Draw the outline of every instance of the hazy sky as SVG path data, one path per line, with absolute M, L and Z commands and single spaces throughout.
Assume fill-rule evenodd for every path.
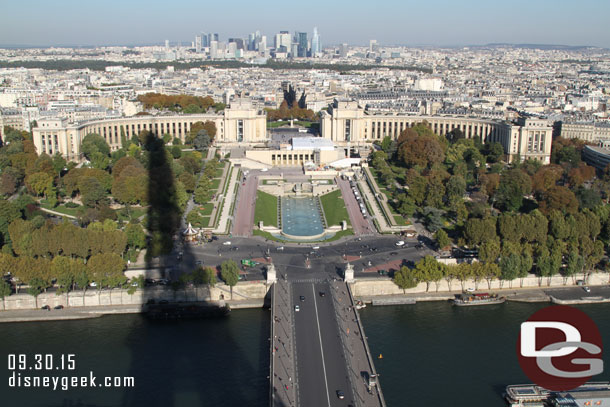
M 486 0 L 351 0 L 282 0 L 172 0 L 110 0 L 100 1 L 78 0 L 31 0 L 27 1 L 3 1 L 0 29 L 0 45 L 117 45 L 162 43 L 166 38 L 173 42 L 192 41 L 198 32 L 218 32 L 222 41 L 231 36 L 242 37 L 258 29 L 268 37 L 268 44 L 272 44 L 272 36 L 280 30 L 312 32 L 313 27 L 317 25 L 323 44 L 335 44 L 345 42 L 352 44 L 367 44 L 371 38 L 383 44 L 428 45 L 460 45 L 504 42 L 513 43 L 538 43 L 610 47 L 610 29 L 607 24 L 610 13 L 610 0 L 516 0 L 508 1 Z

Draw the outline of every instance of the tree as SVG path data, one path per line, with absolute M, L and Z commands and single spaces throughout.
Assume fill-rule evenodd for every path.
M 519 169 L 511 169 L 502 174 L 500 180 L 500 184 L 496 193 L 496 199 L 499 204 L 509 211 L 516 211 L 521 207 L 524 195 L 528 195 L 531 191 L 531 179 L 527 174 Z
M 499 256 L 501 251 L 500 246 L 500 240 L 496 238 L 497 239 L 488 240 L 484 241 L 480 244 L 479 251 L 479 258 L 482 262 L 487 263 L 495 263 Z
M 504 149 L 501 143 L 497 142 L 493 142 L 491 143 L 486 145 L 485 148 L 485 152 L 487 156 L 487 161 L 493 163 L 498 162 L 504 154 Z
M 175 145 L 171 147 L 171 152 L 174 159 L 179 159 L 182 155 L 182 150 L 179 146 Z
M 233 288 L 237 283 L 239 279 L 239 269 L 237 264 L 234 260 L 229 260 L 221 263 L 221 278 L 226 284 L 230 286 L 231 299 L 233 298 L 232 293 Z
M 448 236 L 444 229 L 438 229 L 435 235 L 435 239 L 439 249 L 443 249 L 451 244 L 451 241 Z
M 3 310 L 6 310 L 5 297 L 7 297 L 11 295 L 12 291 L 11 285 L 8 283 L 3 279 L 1 279 L 0 282 L 0 298 L 2 298 L 3 304 Z
M 52 188 L 53 180 L 52 176 L 47 173 L 43 172 L 36 172 L 26 177 L 25 181 L 26 185 L 31 192 L 38 196 L 42 195 L 46 195 L 50 190 Z
M 5 195 L 11 195 L 15 193 L 17 188 L 18 181 L 14 175 L 9 172 L 3 172 L 0 176 L 0 194 Z
M 415 273 L 410 269 L 405 266 L 403 266 L 398 272 L 394 273 L 393 281 L 399 288 L 403 289 L 403 293 L 406 293 L 406 289 L 413 288 L 417 286 L 417 281 L 415 277 Z
M 573 279 L 573 283 L 575 283 L 575 277 L 577 273 L 581 273 L 583 271 L 585 264 L 584 259 L 579 253 L 577 249 L 572 249 L 569 253 L 566 266 L 564 269 L 564 286 L 568 277 L 570 277 Z
M 502 257 L 499 262 L 500 272 L 500 276 L 501 280 L 505 281 L 509 281 L 509 285 L 512 289 L 512 281 L 518 277 L 521 264 L 521 256 L 512 252 L 510 255 Z
M 205 130 L 202 130 L 198 132 L 196 136 L 193 140 L 193 147 L 198 151 L 203 151 L 208 148 L 211 143 L 211 140 L 209 136 Z
M 501 271 L 499 267 L 496 263 L 484 263 L 486 264 L 482 264 L 482 273 L 485 279 L 487 280 L 488 284 L 488 288 L 491 289 L 491 284 L 494 279 L 498 279 L 501 275 Z
M 87 272 L 91 281 L 96 281 L 99 291 L 103 286 L 116 287 L 124 284 L 127 280 L 123 273 L 125 266 L 125 261 L 118 255 L 114 253 L 104 253 L 91 256 L 87 263 Z
M 216 283 L 216 270 L 210 267 L 206 267 L 204 270 L 204 283 L 209 285 L 213 287 Z
M 81 199 L 84 205 L 90 207 L 96 207 L 107 195 L 106 191 L 96 178 L 90 177 L 82 177 L 79 183 L 79 187 L 81 194 Z
M 415 268 L 413 270 L 413 274 L 417 282 L 426 282 L 426 291 L 429 291 L 429 286 L 432 281 L 438 282 L 442 279 L 443 275 L 442 265 L 436 261 L 434 257 L 430 256 L 426 256 L 415 264 Z M 437 286 L 438 289 L 438 283 Z
M 94 153 L 98 152 L 105 156 L 110 156 L 110 148 L 106 140 L 99 135 L 94 133 L 90 133 L 85 136 L 82 141 L 81 146 L 81 151 L 87 159 L 91 161 L 93 157 Z
M 424 218 L 424 223 L 427 229 L 431 232 L 435 232 L 443 226 L 442 216 L 444 211 L 433 207 L 425 206 L 422 213 Z
M 127 240 L 127 245 L 133 248 L 138 248 L 140 249 L 146 247 L 146 235 L 141 225 L 134 223 L 130 223 L 125 227 L 125 232 Z
M 402 132 L 398 140 L 398 158 L 403 161 L 407 167 L 419 166 L 422 167 L 430 167 L 436 163 L 441 163 L 444 159 L 444 151 L 438 139 L 433 135 L 426 135 L 422 136 L 418 134 L 416 130 L 409 128 Z
M 463 177 L 459 175 L 455 175 L 450 177 L 446 184 L 445 189 L 448 203 L 450 204 L 458 202 L 462 200 L 466 189 L 466 183 Z
M 559 210 L 565 213 L 576 213 L 578 209 L 578 201 L 574 193 L 567 188 L 562 186 L 554 186 L 549 188 L 546 192 L 542 194 L 542 198 L 539 202 L 540 210 L 546 214 L 553 210 Z
M 483 242 L 496 239 L 496 219 L 492 217 L 488 217 L 484 219 L 471 218 L 466 221 L 464 231 L 464 237 L 469 245 L 479 245 Z

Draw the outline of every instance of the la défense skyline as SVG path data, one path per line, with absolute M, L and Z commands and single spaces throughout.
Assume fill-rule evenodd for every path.
M 372 9 L 369 3 L 340 1 L 330 3 L 314 0 L 301 5 L 274 1 L 261 4 L 237 0 L 229 7 L 223 3 L 202 3 L 186 0 L 170 3 L 154 1 L 146 2 L 139 0 L 128 2 L 110 0 L 102 5 L 68 2 L 60 2 L 8 3 L 3 6 L 5 15 L 12 16 L 0 26 L 0 46 L 42 46 L 148 45 L 161 44 L 167 39 L 172 43 L 181 44 L 192 40 L 193 34 L 201 31 L 219 33 L 221 37 L 242 37 L 257 30 L 270 37 L 281 30 L 310 32 L 315 25 L 322 34 L 324 44 L 366 45 L 371 38 L 384 45 L 439 46 L 481 45 L 492 43 L 531 44 L 560 44 L 574 46 L 610 47 L 610 32 L 606 27 L 605 16 L 610 15 L 610 4 L 591 0 L 571 3 L 546 0 L 531 2 L 520 0 L 504 5 L 475 0 L 460 2 L 443 1 L 439 3 L 386 1 L 376 4 Z

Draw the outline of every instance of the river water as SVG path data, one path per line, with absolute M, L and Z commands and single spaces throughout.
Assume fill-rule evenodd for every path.
M 0 405 L 12 407 L 83 407 L 148 406 L 181 407 L 235 406 L 268 407 L 268 350 L 269 314 L 267 310 L 236 310 L 226 319 L 163 323 L 149 321 L 139 315 L 106 316 L 98 319 L 36 323 L 0 324 L 0 342 L 3 367 Z M 515 353 L 519 324 L 545 304 L 529 304 L 509 303 L 486 307 L 451 307 L 448 303 L 436 302 L 404 306 L 368 307 L 360 312 L 388 406 L 504 406 L 500 395 L 507 384 L 529 382 L 520 370 Z M 9 387 L 8 354 L 26 354 L 33 361 L 35 354 L 52 354 L 57 366 L 62 354 L 75 354 L 76 370 L 22 371 L 22 376 L 88 376 L 90 370 L 99 379 L 105 376 L 134 376 L 135 388 L 107 388 L 58 390 Z M 604 339 L 610 338 L 610 305 L 580 306 L 597 323 Z M 610 380 L 610 367 L 595 380 Z M 610 363 L 606 352 L 605 363 Z

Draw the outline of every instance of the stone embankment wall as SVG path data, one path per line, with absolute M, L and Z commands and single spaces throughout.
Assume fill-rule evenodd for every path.
M 511 282 L 506 281 L 492 280 L 490 289 L 487 280 L 481 280 L 477 282 L 469 280 L 464 283 L 463 287 L 459 280 L 455 279 L 451 281 L 451 290 L 448 290 L 448 283 L 444 279 L 439 282 L 438 292 L 454 291 L 460 292 L 464 289 L 469 288 L 473 288 L 477 290 L 487 290 L 517 288 L 536 288 L 570 286 L 574 286 L 574 280 L 570 278 L 565 279 L 560 276 L 551 277 L 549 286 L 549 279 L 545 277 L 543 279 L 531 274 L 524 279 L 521 285 L 521 279 L 516 279 Z M 351 286 L 352 293 L 355 297 L 389 295 L 398 295 L 403 294 L 403 290 L 401 289 L 389 278 L 385 279 L 370 277 L 372 278 L 358 278 Z M 609 274 L 605 273 L 592 273 L 587 277 L 586 285 L 609 285 Z M 426 283 L 421 283 L 416 287 L 405 291 L 406 294 L 415 293 L 422 293 L 426 292 Z M 437 289 L 436 284 L 433 282 L 429 284 L 429 292 L 435 292 Z M 580 281 L 584 277 L 580 275 L 575 279 Z
M 4 305 L 6 310 L 34 309 L 47 305 L 53 307 L 60 305 L 74 307 L 80 307 L 112 305 L 143 305 L 152 299 L 156 301 L 165 300 L 169 301 L 196 302 L 227 300 L 231 299 L 229 286 L 222 284 L 218 284 L 214 287 L 203 286 L 191 287 L 175 290 L 169 287 L 156 286 L 139 289 L 131 295 L 124 289 L 102 290 L 89 289 L 85 293 L 81 291 L 71 292 L 69 294 L 43 293 L 38 296 L 37 300 L 32 296 L 26 293 L 14 294 L 5 298 Z M 262 281 L 249 281 L 247 282 L 239 282 L 233 289 L 233 301 L 253 302 L 251 300 L 263 300 L 269 287 Z M 0 310 L 2 306 L 0 302 Z

